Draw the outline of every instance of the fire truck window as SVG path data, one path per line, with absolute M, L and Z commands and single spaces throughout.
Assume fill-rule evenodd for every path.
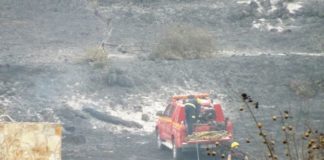
M 171 112 L 172 106 L 170 105 L 168 105 L 163 114 L 165 116 L 169 116 L 170 112 Z
M 176 107 L 171 106 L 173 105 L 168 105 L 164 113 L 164 116 L 171 117 L 174 109 Z
M 176 107 L 174 106 L 172 106 L 169 114 L 169 117 L 171 117 Z

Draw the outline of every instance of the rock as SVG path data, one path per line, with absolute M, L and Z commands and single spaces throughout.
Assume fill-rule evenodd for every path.
M 290 29 L 286 29 L 281 32 L 283 33 L 291 33 L 293 31 Z
M 126 48 L 122 46 L 117 49 L 117 50 L 122 53 L 124 54 L 128 52 L 127 49 L 128 48 Z
M 64 125 L 63 127 L 66 131 L 70 132 L 74 132 L 75 131 L 75 127 L 73 126 L 68 126 Z
M 142 106 L 134 106 L 133 109 L 134 112 L 142 112 L 143 110 Z
M 146 122 L 150 120 L 150 118 L 148 114 L 142 114 L 141 120 L 142 119 L 143 121 L 147 121 Z
M 278 29 L 274 28 L 272 28 L 271 27 L 270 32 L 278 32 Z

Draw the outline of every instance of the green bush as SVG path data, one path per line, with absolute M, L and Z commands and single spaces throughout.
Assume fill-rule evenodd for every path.
M 170 27 L 161 35 L 158 43 L 155 49 L 154 49 L 152 58 L 166 59 L 169 60 L 192 59 L 200 59 L 212 57 L 215 50 L 213 43 L 213 39 L 208 31 L 204 29 L 196 27 L 185 25 L 175 25 Z

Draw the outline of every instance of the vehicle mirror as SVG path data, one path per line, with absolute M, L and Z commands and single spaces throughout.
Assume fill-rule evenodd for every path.
M 161 111 L 157 111 L 156 115 L 159 116 L 163 116 L 163 112 Z

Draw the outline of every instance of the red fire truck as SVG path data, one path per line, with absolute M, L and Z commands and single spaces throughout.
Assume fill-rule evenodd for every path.
M 172 155 L 174 159 L 181 159 L 183 151 L 196 149 L 199 158 L 199 150 L 202 148 L 206 148 L 212 146 L 217 146 L 222 147 L 222 144 L 228 143 L 232 141 L 233 133 L 233 126 L 229 119 L 224 117 L 223 111 L 220 103 L 214 102 L 210 99 L 208 94 L 198 94 L 194 95 L 197 99 L 201 99 L 211 103 L 201 104 L 201 112 L 203 116 L 200 121 L 199 119 L 194 125 L 194 130 L 193 134 L 188 136 L 187 131 L 186 118 L 185 112 L 185 108 L 184 104 L 188 97 L 187 95 L 181 96 L 174 96 L 170 99 L 166 108 L 164 112 L 160 111 L 156 114 L 159 116 L 156 125 L 156 137 L 157 145 L 159 149 L 168 148 L 172 150 Z M 226 133 L 220 136 L 215 137 L 208 133 L 216 133 L 214 132 Z M 203 113 L 206 111 L 212 111 L 212 114 L 206 117 L 205 118 Z M 201 133 L 210 136 L 200 136 L 196 137 L 192 136 L 193 135 L 198 135 Z

